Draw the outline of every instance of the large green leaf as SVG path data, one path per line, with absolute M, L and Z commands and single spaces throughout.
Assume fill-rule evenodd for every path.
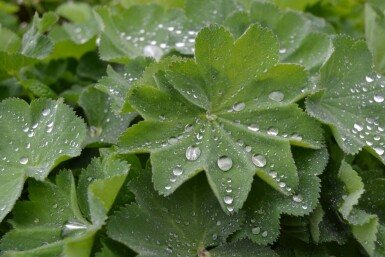
M 60 100 L 56 101 L 41 99 L 32 102 L 30 106 L 24 101 L 17 99 L 7 99 L 0 103 L 0 129 L 4 135 L 0 138 L 0 155 L 2 156 L 0 160 L 0 183 L 1 187 L 0 194 L 0 221 L 10 211 L 21 192 L 24 182 L 27 177 L 32 177 L 38 180 L 43 180 L 54 167 L 62 161 L 80 154 L 80 147 L 85 136 L 85 125 L 83 121 L 75 115 L 73 111 Z
M 253 25 L 236 43 L 227 30 L 217 26 L 211 26 L 202 30 L 197 38 L 196 51 L 196 60 L 187 60 L 172 64 L 167 72 L 159 71 L 156 77 L 158 87 L 140 85 L 130 88 L 129 103 L 144 117 L 145 121 L 133 126 L 120 137 L 119 144 L 121 152 L 150 152 L 153 169 L 153 178 L 155 187 L 161 194 L 169 195 L 181 184 L 204 169 L 210 184 L 224 210 L 230 213 L 240 208 L 248 195 L 254 174 L 258 176 L 283 194 L 292 194 L 286 189 L 298 187 L 297 171 L 290 149 L 290 144 L 313 148 L 320 148 L 322 143 L 322 131 L 317 123 L 302 112 L 294 102 L 304 96 L 301 90 L 307 85 L 307 73 L 297 65 L 276 65 L 278 52 L 276 39 L 270 31 Z M 279 183 L 268 174 L 274 171 L 285 176 Z
M 355 41 L 346 37 L 340 36 L 335 41 L 335 51 L 321 70 L 320 86 L 321 90 L 317 93 L 307 99 L 307 109 L 308 113 L 317 118 L 331 127 L 334 135 L 340 147 L 348 154 L 355 154 L 364 147 L 373 154 L 385 163 L 384 145 L 385 143 L 384 131 L 385 125 L 385 95 L 384 91 L 385 79 L 381 76 L 372 73 L 372 60 L 371 55 L 364 42 L 360 41 Z
M 110 158 L 94 159 L 87 169 L 83 171 L 79 179 L 78 192 L 76 192 L 74 179 L 70 171 L 61 171 L 56 177 L 56 183 L 33 181 L 29 182 L 29 201 L 21 201 L 16 204 L 12 221 L 13 229 L 4 236 L 0 243 L 1 250 L 5 252 L 5 256 L 57 256 L 61 254 L 68 256 L 86 257 L 90 256 L 95 235 L 104 224 L 108 212 L 127 175 L 128 169 L 127 164 Z
M 282 11 L 272 4 L 259 2 L 254 2 L 248 12 L 239 12 L 235 13 L 226 20 L 225 24 L 236 37 L 241 36 L 251 23 L 259 23 L 263 26 L 271 28 L 278 38 L 279 44 L 279 57 L 282 62 L 295 63 L 303 65 L 310 71 L 317 72 L 319 68 L 326 60 L 329 56 L 332 49 L 331 41 L 325 33 L 331 31 L 330 27 L 324 20 L 308 15 L 291 11 Z
M 79 98 L 79 104 L 83 109 L 85 113 L 88 124 L 89 124 L 88 135 L 84 143 L 85 145 L 96 144 L 116 144 L 119 136 L 125 131 L 132 120 L 136 117 L 136 113 L 131 113 L 119 115 L 115 114 L 112 110 L 110 97 L 106 94 L 96 89 L 92 85 L 82 92 Z
M 109 220 L 107 228 L 110 237 L 128 246 L 132 249 L 139 253 L 139 256 L 195 256 L 200 252 L 199 256 L 204 256 L 207 247 L 212 247 L 224 242 L 228 236 L 240 227 L 242 221 L 242 217 L 241 213 L 235 214 L 231 216 L 226 215 L 222 210 L 215 197 L 212 193 L 203 175 L 201 175 L 188 182 L 170 197 L 162 197 L 154 190 L 151 181 L 151 172 L 147 170 L 142 173 L 138 180 L 130 184 L 130 188 L 135 194 L 137 203 L 132 204 L 124 207 L 113 215 Z
M 272 190 L 260 180 L 255 180 L 247 202 L 245 203 L 246 221 L 242 229 L 237 236 L 241 238 L 246 237 L 259 244 L 266 244 L 274 242 L 278 237 L 280 233 L 280 217 L 282 213 L 298 216 L 303 216 L 309 214 L 317 207 L 320 190 L 320 180 L 318 177 L 323 171 L 326 166 L 328 159 L 328 155 L 326 149 L 320 150 L 309 150 L 297 149 L 294 153 L 294 158 L 298 167 L 299 183 L 299 187 L 293 190 L 293 195 L 286 196 Z M 280 175 L 276 173 L 269 174 L 279 181 L 286 175 Z

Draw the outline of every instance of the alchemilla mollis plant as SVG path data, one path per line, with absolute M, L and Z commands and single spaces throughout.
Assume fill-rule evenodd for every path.
M 259 0 L 202 0 L 142 1 L 136 0 L 44 1 L 4 1 L 0 6 L 0 256 L 75 257 L 168 256 L 227 257 L 385 256 L 385 28 L 385 4 L 378 0 L 359 1 L 303 0 L 299 1 Z

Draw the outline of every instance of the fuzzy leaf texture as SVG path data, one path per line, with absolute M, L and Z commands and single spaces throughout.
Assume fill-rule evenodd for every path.
M 25 181 L 27 177 L 32 177 L 38 180 L 42 180 L 46 178 L 49 172 L 59 163 L 69 158 L 79 155 L 81 150 L 81 145 L 85 136 L 85 125 L 83 121 L 75 115 L 73 111 L 60 100 L 56 101 L 41 99 L 33 101 L 29 106 L 25 101 L 18 99 L 7 99 L 0 103 L 0 130 L 4 133 L 0 140 L 0 153 L 1 157 L 0 164 L 1 169 L 0 172 L 0 221 L 11 210 L 15 202 L 20 195 Z
M 373 73 L 371 55 L 365 43 L 361 41 L 355 41 L 349 38 L 342 36 L 338 36 L 334 42 L 335 48 L 334 52 L 326 63 L 321 69 L 321 74 L 319 92 L 308 98 L 306 105 L 308 113 L 330 126 L 339 145 L 347 154 L 357 154 L 363 147 L 376 156 L 385 164 L 385 94 L 384 88 L 385 86 L 385 78 L 378 74 Z
M 142 85 L 133 86 L 128 97 L 130 105 L 139 112 L 145 120 L 127 130 L 119 139 L 120 152 L 150 152 L 153 172 L 153 179 L 155 187 L 161 194 L 168 195 L 187 180 L 204 169 L 211 187 L 226 212 L 231 213 L 241 208 L 248 195 L 255 174 L 271 186 L 283 194 L 290 195 L 289 191 L 268 174 L 273 171 L 286 174 L 281 182 L 295 190 L 298 185 L 297 171 L 290 148 L 291 144 L 309 148 L 320 148 L 322 144 L 322 131 L 317 122 L 306 115 L 294 102 L 303 97 L 302 88 L 307 85 L 307 74 L 302 67 L 289 64 L 277 65 L 278 53 L 277 40 L 269 30 L 253 25 L 235 42 L 230 33 L 222 27 L 213 25 L 202 30 L 197 37 L 195 60 L 187 60 L 174 63 L 165 71 L 159 71 L 156 76 L 157 87 Z

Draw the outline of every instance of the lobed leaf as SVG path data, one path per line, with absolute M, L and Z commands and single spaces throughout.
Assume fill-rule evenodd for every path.
M 63 104 L 61 100 L 56 101 L 41 99 L 32 102 L 30 106 L 24 101 L 17 99 L 7 99 L 0 103 L 0 129 L 4 134 L 0 140 L 0 155 L 2 156 L 0 162 L 1 169 L 0 174 L 1 180 L 0 207 L 0 221 L 4 218 L 6 214 L 10 212 L 15 202 L 21 193 L 25 179 L 28 177 L 32 177 L 38 180 L 43 180 L 54 167 L 61 162 L 71 157 L 79 155 L 81 150 L 80 146 L 85 136 L 85 129 L 84 122 L 74 114 L 72 110 L 67 106 Z
M 342 36 L 337 38 L 334 44 L 335 50 L 329 59 L 321 69 L 320 87 L 322 90 L 307 99 L 306 104 L 308 113 L 330 126 L 339 145 L 347 154 L 355 154 L 363 148 L 367 149 L 384 163 L 385 162 L 384 145 L 385 141 L 384 134 L 385 96 L 384 91 L 385 81 L 383 77 L 372 73 L 372 60 L 371 55 L 364 42 L 353 40 Z
M 277 41 L 271 32 L 254 25 L 240 38 L 235 42 L 228 31 L 218 26 L 211 26 L 202 30 L 197 37 L 196 50 L 196 61 L 188 60 L 174 63 L 164 71 L 160 71 L 155 75 L 157 87 L 138 84 L 130 89 L 129 104 L 138 111 L 145 120 L 127 130 L 119 140 L 120 152 L 151 152 L 154 186 L 161 194 L 168 195 L 187 180 L 199 172 L 205 170 L 210 184 L 223 209 L 229 213 L 241 208 L 248 195 L 255 174 L 283 194 L 291 194 L 285 186 L 295 189 L 298 185 L 297 170 L 291 154 L 290 143 L 311 148 L 320 148 L 322 144 L 322 131 L 317 123 L 304 114 L 293 102 L 304 94 L 301 90 L 307 83 L 306 71 L 295 65 L 277 65 Z M 280 184 L 268 174 L 273 171 L 286 174 Z

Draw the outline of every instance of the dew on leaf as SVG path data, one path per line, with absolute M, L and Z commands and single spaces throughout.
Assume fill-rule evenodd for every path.
M 244 145 L 244 141 L 239 139 L 239 141 L 238 139 L 236 143 L 240 146 L 243 146 Z
M 184 170 L 180 167 L 177 167 L 173 169 L 173 173 L 175 176 L 179 176 L 183 174 Z
M 373 78 L 372 78 L 368 76 L 365 77 L 367 78 L 365 78 L 368 83 L 369 81 L 369 83 L 374 81 Z
M 300 203 L 301 201 L 302 203 L 303 199 L 302 195 L 297 194 L 299 195 L 294 195 L 293 197 L 293 201 L 296 202 Z
M 279 187 L 283 188 L 287 185 L 283 182 L 280 182 L 278 183 Z
M 374 97 L 374 101 L 378 103 L 381 103 L 385 100 L 384 96 L 380 95 L 381 94 L 376 94 Z
M 231 158 L 227 156 L 220 156 L 222 157 L 218 158 L 217 163 L 218 167 L 223 171 L 227 171 L 231 169 L 233 165 L 233 162 Z
M 224 198 L 224 202 L 229 205 L 232 204 L 234 199 L 232 198 L 234 197 L 229 196 L 225 196 Z
M 267 130 L 267 134 L 270 135 L 274 136 L 278 135 L 278 129 L 274 127 L 271 127 Z
M 358 131 L 362 131 L 363 130 L 363 126 L 361 124 L 355 123 L 354 125 L 354 129 L 356 129 Z
M 261 229 L 259 228 L 261 227 L 255 227 L 251 229 L 252 234 L 256 235 L 259 234 Z
M 22 157 L 19 162 L 20 162 L 20 164 L 26 165 L 28 163 L 29 159 L 26 157 Z
M 251 152 L 252 149 L 251 146 L 247 145 L 246 144 L 245 148 L 244 148 L 246 152 Z
M 374 147 L 376 148 L 373 148 L 378 155 L 383 155 L 384 153 L 384 149 L 379 147 Z
M 292 139 L 297 141 L 301 141 L 302 140 L 302 136 L 296 133 L 294 133 L 289 137 Z
M 249 130 L 254 131 L 254 132 L 259 131 L 259 126 L 255 124 L 250 124 L 248 127 Z
M 184 129 L 184 131 L 188 133 L 192 131 L 194 128 L 195 127 L 191 124 L 187 124 Z
M 144 56 L 152 57 L 156 60 L 159 60 L 163 55 L 163 50 L 159 47 L 155 45 L 148 45 L 144 47 L 143 52 Z
M 171 186 L 165 186 L 166 191 L 167 190 L 170 190 L 171 188 Z
M 201 152 L 200 148 L 197 146 L 189 146 L 186 150 L 186 151 L 185 155 L 187 160 L 193 161 L 197 160 L 200 156 Z
M 171 145 L 176 144 L 178 141 L 179 140 L 175 137 L 171 137 L 168 139 L 168 143 Z
M 234 207 L 232 206 L 227 206 L 227 210 L 230 212 L 233 212 L 234 211 Z
M 262 236 L 263 237 L 267 237 L 268 233 L 269 232 L 265 231 L 261 234 Z
M 197 140 L 202 140 L 203 138 L 203 134 L 199 133 L 198 132 L 196 136 Z
M 276 171 L 272 171 L 268 174 L 273 178 L 276 178 L 278 174 L 277 173 Z
M 261 168 L 266 166 L 267 161 L 266 160 L 265 156 L 258 154 L 254 154 L 252 157 L 252 161 L 254 165 Z
M 245 108 L 245 103 L 243 102 L 238 102 L 237 104 L 236 102 L 233 106 L 233 110 L 238 112 L 244 110 Z
M 87 226 L 84 224 L 74 221 L 69 221 L 69 222 L 65 224 L 63 229 L 62 232 L 62 236 L 65 237 L 66 237 L 73 234 L 74 233 L 87 229 Z
M 42 115 L 45 116 L 49 115 L 51 111 L 49 108 L 47 108 L 42 111 Z
M 282 92 L 278 91 L 274 91 L 270 93 L 268 97 L 270 97 L 268 98 L 276 102 L 280 102 L 283 101 L 284 97 L 284 94 Z

